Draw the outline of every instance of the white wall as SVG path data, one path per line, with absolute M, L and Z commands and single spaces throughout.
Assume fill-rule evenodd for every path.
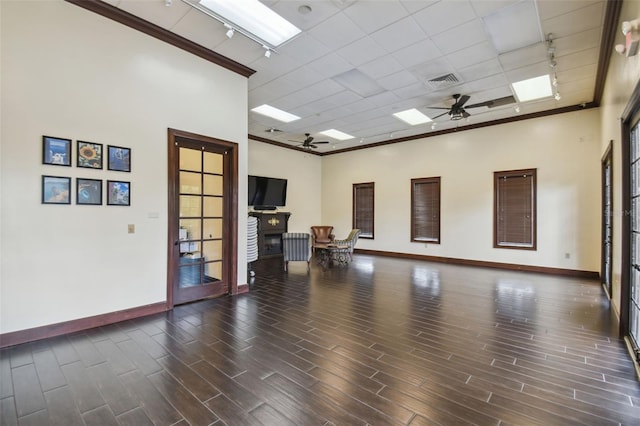
M 71 4 L 60 1 L 27 2 L 1 1 L 1 67 L 2 83 L 0 222 L 1 246 L 0 334 L 165 301 L 167 282 L 167 128 L 174 128 L 239 143 L 239 179 L 238 284 L 246 283 L 246 265 L 247 79 L 176 48 Z M 131 180 L 131 207 L 60 205 L 41 205 L 41 178 L 42 174 L 102 179 Z M 132 173 L 109 171 L 42 165 L 42 134 L 73 139 L 74 163 L 77 139 L 132 148 Z M 127 224 L 135 224 L 135 234 L 127 234 Z
M 614 193 L 613 242 L 612 289 L 611 299 L 616 310 L 620 313 L 621 268 L 622 256 L 621 247 L 623 210 L 622 205 L 622 188 L 621 127 L 620 118 L 636 85 L 640 79 L 640 54 L 629 58 L 613 51 L 611 55 L 611 60 L 608 72 L 601 104 L 601 120 L 602 124 L 601 141 L 601 156 L 604 155 L 610 141 L 613 141 L 613 189 Z M 616 28 L 620 30 L 622 21 L 640 18 L 640 1 L 624 1 Z M 616 31 L 615 44 L 624 43 L 624 37 L 621 31 Z
M 248 167 L 248 174 L 262 176 L 281 178 L 287 179 L 287 205 L 277 210 L 291 213 L 288 225 L 289 232 L 310 232 L 310 226 L 322 224 L 321 203 L 322 203 L 321 164 L 322 157 L 251 140 L 249 144 Z
M 346 235 L 351 227 L 352 183 L 375 182 L 375 240 L 360 239 L 357 247 L 374 250 L 579 270 L 599 272 L 600 258 L 600 142 L 599 112 L 595 109 L 575 112 L 451 134 L 322 157 L 322 218 L 324 223 L 334 225 L 337 235 Z M 537 251 L 493 248 L 493 171 L 537 168 Z M 410 178 L 441 176 L 441 244 L 410 243 Z

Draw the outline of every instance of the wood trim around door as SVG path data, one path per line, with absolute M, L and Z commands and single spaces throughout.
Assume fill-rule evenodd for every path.
M 223 232 L 223 239 L 228 242 L 224 245 L 223 258 L 228 263 L 225 267 L 228 293 L 232 295 L 238 294 L 238 272 L 237 268 L 238 232 L 238 144 L 232 142 L 188 132 L 169 128 L 168 133 L 168 220 L 167 247 L 168 264 L 167 277 L 167 309 L 173 308 L 174 304 L 173 285 L 172 278 L 176 272 L 174 264 L 171 260 L 176 249 L 174 236 L 178 234 L 178 222 L 174 219 L 178 216 L 177 205 L 171 200 L 175 200 L 177 195 L 174 183 L 177 178 L 174 165 L 177 158 L 176 143 L 182 140 L 202 144 L 212 144 L 225 149 L 225 155 L 230 156 L 229 163 L 228 178 L 226 182 L 226 190 L 230 199 L 228 205 L 223 214 L 230 218 Z

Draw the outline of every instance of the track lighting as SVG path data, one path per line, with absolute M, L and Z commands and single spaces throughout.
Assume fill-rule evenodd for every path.
M 561 99 L 561 94 L 560 96 L 559 92 L 556 92 L 554 96 L 554 97 L 556 101 L 560 101 Z
M 518 105 L 517 104 L 514 108 L 514 109 L 516 113 L 520 113 L 520 106 Z
M 433 130 L 437 129 L 436 128 L 436 123 L 434 123 L 436 122 L 432 123 L 431 128 Z
M 234 35 L 235 32 L 234 28 L 227 24 L 224 24 L 225 27 L 228 28 L 227 33 L 226 31 L 226 35 L 230 40 Z
M 264 56 L 267 58 L 270 58 L 271 54 L 271 51 L 269 47 L 264 45 L 262 46 L 265 50 Z

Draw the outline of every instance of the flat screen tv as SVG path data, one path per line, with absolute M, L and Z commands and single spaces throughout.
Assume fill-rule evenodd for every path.
M 287 183 L 287 179 L 274 178 L 248 175 L 248 205 L 253 207 L 257 210 L 272 210 L 278 207 L 286 206 Z

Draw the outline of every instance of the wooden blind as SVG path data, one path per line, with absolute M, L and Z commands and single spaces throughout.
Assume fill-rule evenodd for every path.
M 411 180 L 411 242 L 427 242 L 440 243 L 440 177 L 435 177 L 431 178 L 417 178 Z
M 353 184 L 353 229 L 361 229 L 360 238 L 374 238 L 374 182 L 370 183 L 365 183 Z
M 535 228 L 536 220 L 536 170 L 532 169 L 494 173 L 495 208 L 494 247 L 500 247 L 532 249 L 536 248 Z

